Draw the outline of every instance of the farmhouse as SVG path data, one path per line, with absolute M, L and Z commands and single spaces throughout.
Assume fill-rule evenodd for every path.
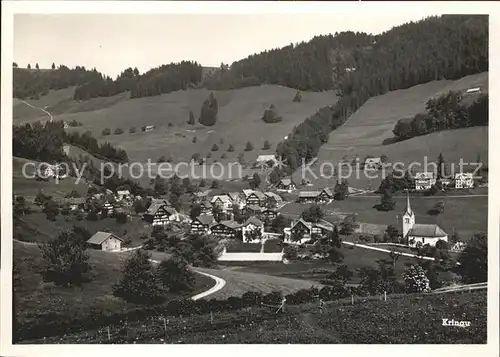
M 257 205 L 246 205 L 243 209 L 243 210 L 246 214 L 255 215 L 261 215 L 264 210 L 263 208 Z
M 112 233 L 99 231 L 92 236 L 87 242 L 91 247 L 105 251 L 120 251 L 123 240 Z
M 210 215 L 199 215 L 201 216 L 195 218 L 191 223 L 191 233 L 200 234 L 209 234 L 210 232 L 210 227 L 216 223 L 214 217 Z
M 455 188 L 459 189 L 468 188 L 472 188 L 474 187 L 474 183 L 473 174 L 471 173 L 456 173 L 455 176 Z
M 334 197 L 334 196 L 330 188 L 324 188 L 319 194 L 316 199 L 317 202 L 322 203 L 328 203 L 332 201 Z
M 217 195 L 213 197 L 212 198 L 210 202 L 214 208 L 215 207 L 217 206 L 221 208 L 223 212 L 228 213 L 226 212 L 232 211 L 232 205 L 233 203 L 231 199 L 226 195 Z
M 275 155 L 259 155 L 256 160 L 256 162 L 259 166 L 260 165 L 267 163 L 271 161 L 273 165 L 275 164 L 277 160 Z
M 229 198 L 234 206 L 235 203 L 240 209 L 244 207 L 245 203 L 245 195 L 239 192 L 231 192 L 226 194 Z
M 154 125 L 147 125 L 149 126 L 145 126 L 144 131 L 149 132 L 147 131 L 152 131 L 155 127 Z
M 191 199 L 193 203 L 199 203 L 207 199 L 207 197 L 210 191 L 202 191 L 198 192 L 194 192 L 190 195 L 192 195 Z
M 375 158 L 367 158 L 364 163 L 364 169 L 367 170 L 378 170 L 380 169 L 382 165 L 381 158 L 379 157 Z
M 299 192 L 298 202 L 303 203 L 316 202 L 320 194 L 320 192 L 318 191 L 303 191 Z
M 47 163 L 39 165 L 38 172 L 42 175 L 39 175 L 45 178 L 53 178 L 60 177 L 61 175 L 62 169 L 60 165 L 54 165 L 46 164 Z
M 314 234 L 323 235 L 333 231 L 334 227 L 328 224 L 324 223 L 316 223 L 306 222 L 304 219 L 300 218 L 297 220 L 292 222 L 290 228 L 285 228 L 284 232 L 285 234 L 285 243 L 302 244 L 310 240 Z
M 264 193 L 267 198 L 266 201 L 266 207 L 271 208 L 275 208 L 281 205 L 283 202 L 282 198 L 278 195 L 272 192 L 266 192 Z
M 166 200 L 154 200 L 146 212 L 143 216 L 143 218 L 146 222 L 150 223 L 154 226 L 159 225 L 164 225 L 172 221 L 179 221 L 180 219 L 178 214 L 176 210 L 172 207 L 168 205 Z
M 265 206 L 267 197 L 263 192 L 258 191 L 254 191 L 247 196 L 246 197 L 246 205 L 254 205 L 261 206 L 261 207 Z
M 126 199 L 130 199 L 131 195 L 129 191 L 130 190 L 118 190 L 117 193 L 117 200 L 121 201 L 122 200 Z
M 254 216 L 248 218 L 248 220 L 241 225 L 242 233 L 242 238 L 243 242 L 249 243 L 253 243 L 255 241 L 250 240 L 247 236 L 248 233 L 253 231 L 257 229 L 258 231 L 259 229 L 261 238 L 264 232 L 264 223 Z M 260 238 L 258 241 L 260 242 Z
M 406 209 L 403 214 L 402 219 L 402 228 L 403 238 L 407 241 L 409 246 L 422 246 L 428 244 L 434 247 L 438 240 L 448 241 L 448 235 L 437 224 L 415 224 L 415 214 L 412 210 L 410 204 L 410 199 L 408 194 Z
M 200 214 L 203 215 L 208 215 L 212 213 L 212 205 L 207 201 L 205 200 L 200 203 L 201 210 Z
M 432 186 L 436 184 L 436 179 L 433 172 L 420 172 L 415 174 L 415 189 L 418 191 L 423 191 L 431 189 Z
M 290 178 L 285 178 L 287 179 L 281 179 L 276 185 L 277 190 L 283 192 L 290 192 L 296 189 L 296 186 Z
M 64 203 L 68 204 L 71 210 L 73 211 L 79 209 L 83 209 L 86 202 L 86 199 L 82 197 L 78 197 L 78 198 L 73 197 L 71 198 L 66 199 Z
M 239 231 L 241 230 L 241 227 L 237 222 L 228 220 L 226 221 L 222 221 L 211 226 L 210 230 L 212 234 L 228 238 L 234 238 L 238 232 Z
M 115 209 L 115 207 L 111 199 L 106 198 L 103 203 L 103 206 L 102 211 L 104 215 L 110 216 L 114 213 Z

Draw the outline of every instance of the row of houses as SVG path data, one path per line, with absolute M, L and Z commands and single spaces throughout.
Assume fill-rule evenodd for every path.
M 315 235 L 325 235 L 334 231 L 334 225 L 331 224 L 325 221 L 315 223 L 306 221 L 302 218 L 299 219 L 292 222 L 290 227 L 284 229 L 284 242 L 292 244 L 301 244 L 305 243 L 311 239 Z
M 226 238 L 235 238 L 241 234 L 242 242 L 254 242 L 248 237 L 248 233 L 255 230 L 258 230 L 261 237 L 264 233 L 264 223 L 256 217 L 254 216 L 249 217 L 244 223 L 240 224 L 232 220 L 227 220 L 216 222 L 214 217 L 210 215 L 202 215 L 191 221 L 191 232 L 197 234 L 211 234 Z
M 332 192 L 330 188 L 325 188 L 320 191 L 300 191 L 298 197 L 297 201 L 300 203 L 327 203 L 331 202 L 334 198 L 333 192 Z
M 143 220 L 149 223 L 154 226 L 170 224 L 172 222 L 181 222 L 181 216 L 177 211 L 167 199 L 153 199 L 150 205 L 147 210 L 143 216 Z
M 473 173 L 456 173 L 454 179 L 444 178 L 439 180 L 443 187 L 449 187 L 453 185 L 458 189 L 473 188 L 474 184 Z M 420 191 L 430 190 L 432 186 L 436 185 L 437 181 L 435 174 L 432 172 L 421 172 L 416 174 L 415 175 L 415 190 Z
M 240 209 L 248 209 L 261 212 L 267 209 L 274 210 L 278 208 L 283 202 L 282 198 L 273 192 L 263 192 L 256 190 L 245 189 L 240 192 L 232 192 L 213 196 L 209 201 L 206 199 L 199 202 L 202 207 L 202 212 L 207 213 L 212 207 L 219 207 L 225 214 L 231 214 L 234 206 L 236 206 Z M 208 202 L 211 206 L 209 208 Z

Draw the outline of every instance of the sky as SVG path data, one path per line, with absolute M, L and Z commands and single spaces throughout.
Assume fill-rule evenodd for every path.
M 21 67 L 38 63 L 41 68 L 50 68 L 52 63 L 73 67 L 77 65 L 93 68 L 114 78 L 125 68 L 137 67 L 141 73 L 159 65 L 186 60 L 196 61 L 204 66 L 219 66 L 222 62 L 228 64 L 264 50 L 308 40 L 315 36 L 343 31 L 359 31 L 376 34 L 389 30 L 393 26 L 421 19 L 433 13 L 393 11 L 383 15 L 360 14 L 355 17 L 342 14 L 161 14 L 154 15 L 144 14 L 15 14 L 14 19 L 14 61 Z

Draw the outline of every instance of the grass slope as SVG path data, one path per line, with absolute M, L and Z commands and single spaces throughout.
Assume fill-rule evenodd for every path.
M 207 154 L 215 142 L 219 145 L 220 150 L 212 154 L 212 159 L 220 159 L 221 153 L 226 153 L 228 160 L 235 160 L 238 154 L 244 151 L 245 144 L 249 140 L 253 143 L 254 151 L 245 153 L 245 159 L 252 160 L 260 153 L 273 153 L 278 142 L 291 132 L 292 128 L 302 122 L 319 108 L 336 103 L 336 98 L 333 90 L 319 93 L 305 92 L 301 103 L 293 103 L 296 90 L 276 85 L 265 85 L 234 90 L 214 91 L 219 104 L 218 122 L 212 127 L 205 127 L 198 124 L 191 126 L 187 124 L 189 110 L 198 118 L 203 101 L 208 97 L 210 91 L 203 89 L 180 91 L 153 97 L 133 99 L 127 99 L 125 94 L 107 98 L 97 98 L 84 102 L 73 101 L 70 96 L 70 88 L 62 93 L 52 93 L 38 100 L 28 101 L 37 108 L 49 105 L 48 110 L 59 120 L 77 120 L 84 125 L 70 130 L 86 131 L 90 130 L 96 137 L 126 149 L 131 160 L 146 161 L 149 157 L 153 162 L 161 156 L 173 156 L 176 161 L 188 161 L 193 153 Z M 17 101 L 14 105 L 14 123 L 37 120 L 33 109 Z M 263 113 L 271 104 L 275 105 L 283 119 L 280 123 L 266 124 L 261 119 Z M 142 125 L 155 125 L 156 129 L 151 132 L 128 134 L 129 127 L 135 127 L 139 130 Z M 109 126 L 113 130 L 118 127 L 124 130 L 124 134 L 101 137 L 101 130 Z M 270 150 L 260 150 L 265 140 L 270 140 L 271 146 Z M 236 150 L 231 153 L 225 152 L 230 143 Z M 197 143 L 191 143 L 194 136 L 198 139 Z M 43 112 L 39 112 L 39 119 L 44 117 Z M 224 144 L 220 144 L 220 139 L 224 139 Z M 172 122 L 172 127 L 167 126 Z
M 328 162 L 336 166 L 344 156 L 350 161 L 358 155 L 361 160 L 367 155 L 379 156 L 383 154 L 387 155 L 390 162 L 401 162 L 405 164 L 415 161 L 424 164 L 424 157 L 427 156 L 429 162 L 436 160 L 441 151 L 448 163 L 457 162 L 462 158 L 467 162 L 474 162 L 479 153 L 482 161 L 487 163 L 488 157 L 488 127 L 478 127 L 438 132 L 395 143 L 389 143 L 393 137 L 392 130 L 399 119 L 411 117 L 425 110 L 425 104 L 428 99 L 438 96 L 451 90 L 463 90 L 477 86 L 488 89 L 488 72 L 465 77 L 455 81 L 445 80 L 426 83 L 403 90 L 393 91 L 370 99 L 348 119 L 345 124 L 330 134 L 328 142 L 322 146 L 318 154 L 319 160 L 313 171 L 318 173 L 322 162 Z M 370 184 L 374 188 L 378 187 L 380 179 L 368 179 L 362 173 L 359 178 L 352 176 L 347 179 L 352 187 L 365 188 Z M 326 186 L 328 179 L 321 179 L 311 182 L 319 187 Z M 294 177 L 299 183 L 301 179 L 300 172 L 296 172 Z

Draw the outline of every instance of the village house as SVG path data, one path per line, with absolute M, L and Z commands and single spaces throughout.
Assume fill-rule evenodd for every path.
M 210 202 L 209 202 L 205 200 L 200 203 L 201 212 L 200 210 L 200 215 L 208 215 L 212 214 L 212 210 L 213 208 Z
M 246 197 L 246 205 L 257 205 L 262 207 L 265 206 L 267 197 L 263 192 L 259 191 L 254 191 L 247 196 Z
M 285 237 L 284 242 L 287 243 L 298 244 L 302 244 L 308 241 L 315 235 L 325 235 L 334 230 L 334 226 L 326 223 L 314 223 L 305 221 L 302 217 L 297 220 L 292 222 L 290 228 L 284 228 Z
M 297 201 L 300 203 L 310 203 L 315 202 L 317 201 L 320 194 L 320 191 L 300 191 L 299 194 Z
M 105 198 L 103 202 L 102 209 L 102 213 L 108 216 L 112 216 L 115 211 L 115 205 L 112 201 L 111 199 Z
M 318 195 L 316 198 L 316 202 L 321 203 L 328 203 L 332 201 L 334 197 L 334 196 L 330 188 L 324 188 Z
M 273 166 L 277 161 L 276 156 L 274 155 L 259 155 L 256 160 L 256 164 L 259 166 L 262 166 L 263 164 L 272 163 Z
M 233 205 L 237 205 L 241 210 L 245 205 L 246 200 L 244 194 L 239 192 L 231 192 L 226 194 L 229 198 Z
M 199 203 L 203 201 L 207 200 L 208 195 L 210 191 L 206 190 L 208 191 L 193 192 L 192 194 L 192 198 L 191 198 L 193 203 Z
M 415 174 L 415 188 L 417 191 L 421 191 L 430 190 L 432 186 L 436 184 L 436 179 L 433 172 L 420 172 Z
M 367 158 L 364 163 L 364 170 L 379 170 L 382 166 L 381 158 L 379 157 L 375 157 L 377 158 Z
M 123 242 L 123 240 L 112 233 L 99 231 L 92 236 L 86 243 L 95 249 L 99 249 L 105 251 L 117 251 L 121 250 L 121 245 Z
M 474 187 L 474 183 L 473 174 L 471 173 L 456 173 L 455 176 L 455 188 L 459 189 L 468 188 L 472 188 Z
M 144 131 L 149 132 L 147 131 L 151 131 L 155 129 L 155 126 L 153 125 L 147 125 L 149 126 L 145 126 Z
M 247 243 L 251 243 L 260 242 L 260 238 L 259 240 L 250 240 L 247 236 L 249 233 L 255 230 L 259 230 L 260 232 L 260 237 L 261 239 L 264 232 L 264 223 L 254 216 L 251 216 L 241 226 L 242 232 L 242 238 L 243 242 Z
M 415 224 L 415 213 L 411 210 L 409 194 L 407 196 L 407 203 L 406 208 L 402 216 L 402 232 L 404 240 L 408 242 L 408 245 L 413 247 L 426 245 L 435 246 L 438 240 L 448 241 L 448 234 L 436 224 Z
M 159 225 L 164 225 L 170 222 L 175 221 L 181 221 L 178 212 L 169 204 L 167 200 L 154 200 L 143 216 L 143 219 L 154 226 Z
M 213 197 L 212 198 L 210 202 L 214 208 L 215 207 L 217 206 L 221 208 L 224 213 L 228 213 L 232 211 L 232 207 L 233 203 L 231 199 L 226 195 L 217 195 Z
M 130 199 L 131 194 L 130 194 L 129 190 L 118 190 L 117 193 L 117 197 L 116 195 L 117 200 L 122 201 L 122 200 L 126 200 Z
M 265 209 L 263 207 L 256 205 L 246 205 L 243 209 L 243 213 L 250 215 L 260 216 Z
M 290 178 L 285 178 L 287 179 L 282 179 L 276 184 L 276 188 L 278 192 L 287 192 L 289 193 L 296 189 L 296 186 Z
M 191 225 L 191 233 L 198 234 L 210 234 L 210 227 L 216 223 L 216 222 L 213 216 L 209 215 L 201 215 L 192 220 Z
M 281 197 L 278 195 L 272 192 L 264 192 L 265 196 L 267 197 L 265 206 L 269 208 L 277 208 L 277 207 L 282 205 L 283 201 Z
M 73 211 L 77 210 L 78 209 L 83 210 L 86 202 L 86 198 L 82 197 L 74 198 L 76 197 L 73 197 L 65 199 L 64 204 L 68 204 L 69 208 Z
M 232 238 L 236 237 L 236 236 L 241 229 L 241 225 L 234 221 L 228 220 L 224 221 L 222 221 L 218 223 L 213 224 L 210 228 L 211 234 L 227 238 Z
M 275 209 L 269 208 L 267 208 L 262 211 L 261 211 L 259 216 L 264 220 L 266 221 L 270 221 L 274 219 L 278 214 L 278 213 Z

